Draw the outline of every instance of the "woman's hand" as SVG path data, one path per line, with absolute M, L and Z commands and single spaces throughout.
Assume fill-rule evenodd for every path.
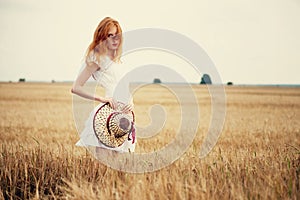
M 115 110 L 117 107 L 117 101 L 116 101 L 112 98 L 104 98 L 100 100 L 102 101 L 100 102 L 106 103 L 110 103 L 108 104 L 112 107 L 111 108 Z
M 121 110 L 121 112 L 126 113 L 132 112 L 133 110 L 133 106 L 134 108 L 133 104 L 128 104 L 124 106 Z

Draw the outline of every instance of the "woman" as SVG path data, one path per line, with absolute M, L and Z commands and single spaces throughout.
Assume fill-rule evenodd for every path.
M 99 102 L 101 103 L 93 110 L 85 124 L 85 128 L 81 134 L 79 140 L 76 145 L 81 146 L 93 146 L 98 149 L 103 148 L 123 152 L 134 151 L 136 142 L 133 143 L 129 137 L 121 146 L 114 148 L 108 147 L 98 141 L 93 129 L 93 117 L 98 108 L 105 103 L 108 103 L 114 110 L 117 105 L 117 100 L 121 101 L 112 97 L 115 96 L 115 89 L 118 82 L 118 68 L 121 64 L 120 59 L 122 51 L 122 30 L 118 22 L 110 17 L 106 17 L 100 22 L 95 31 L 92 43 L 89 46 L 85 58 L 84 68 L 78 76 L 74 83 L 71 91 L 75 94 L 87 99 Z M 84 85 L 91 76 L 105 89 L 105 97 L 100 96 L 86 92 L 83 88 Z M 121 99 L 125 104 L 121 111 L 125 113 L 131 112 L 133 108 L 133 103 L 124 102 L 127 100 Z

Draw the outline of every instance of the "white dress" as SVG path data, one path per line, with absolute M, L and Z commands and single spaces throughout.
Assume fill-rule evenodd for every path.
M 93 77 L 105 90 L 105 97 L 113 97 L 117 100 L 127 104 L 131 101 L 131 98 L 129 90 L 129 84 L 125 89 L 120 92 L 114 91 L 117 85 L 120 78 L 120 72 L 119 74 L 120 67 L 125 67 L 121 65 L 123 64 L 118 64 L 114 62 L 107 56 L 102 56 L 99 64 L 94 55 L 87 58 L 87 62 L 93 62 L 97 64 L 101 69 L 93 73 Z M 137 139 L 132 145 L 132 137 L 130 138 L 131 140 L 126 140 L 121 146 L 114 148 L 108 147 L 101 143 L 97 138 L 94 132 L 93 127 L 93 119 L 94 115 L 99 108 L 104 104 L 101 103 L 93 109 L 85 123 L 84 129 L 80 135 L 80 140 L 76 144 L 76 146 L 95 147 L 100 147 L 120 152 L 134 152 Z

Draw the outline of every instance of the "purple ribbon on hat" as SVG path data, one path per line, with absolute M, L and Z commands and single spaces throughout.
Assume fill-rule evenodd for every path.
M 135 140 L 135 131 L 134 122 L 132 122 L 132 133 L 131 131 L 132 135 L 132 140 L 133 138 L 132 144 L 134 144 Z

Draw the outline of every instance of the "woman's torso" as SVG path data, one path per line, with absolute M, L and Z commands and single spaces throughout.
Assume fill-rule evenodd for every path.
M 111 60 L 108 56 L 105 55 L 100 57 L 100 63 L 98 62 L 96 58 L 92 58 L 99 67 L 99 69 L 93 73 L 93 77 L 97 82 L 97 83 L 105 89 L 105 96 L 108 97 L 112 97 L 117 100 L 127 104 L 130 100 L 131 96 L 129 90 L 129 83 L 126 85 L 120 85 L 120 80 L 122 77 L 120 70 L 125 66 L 121 63 L 117 63 Z

